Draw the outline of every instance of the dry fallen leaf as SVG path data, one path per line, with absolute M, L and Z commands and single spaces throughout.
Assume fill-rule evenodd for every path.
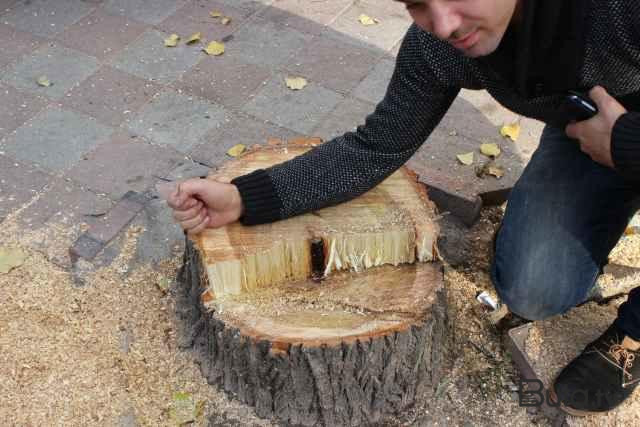
M 499 179 L 500 178 L 505 175 L 504 174 L 504 169 L 498 166 L 492 165 L 487 168 L 487 173 Z
M 177 46 L 178 42 L 180 39 L 180 37 L 176 34 L 171 34 L 169 37 L 164 40 L 164 43 L 166 47 L 173 47 Z
M 300 90 L 304 88 L 308 83 L 306 79 L 302 77 L 288 77 L 285 79 L 286 85 L 287 87 L 293 90 Z
M 485 155 L 490 157 L 494 157 L 494 158 L 500 155 L 501 151 L 497 144 L 495 143 L 485 143 L 481 144 L 480 149 L 481 153 Z
M 197 32 L 192 35 L 186 40 L 186 44 L 192 44 L 197 42 L 201 40 L 201 32 Z
M 220 18 L 222 16 L 221 12 L 217 11 L 211 11 L 210 14 L 211 17 L 216 18 Z
M 224 25 L 226 25 L 230 24 L 232 19 L 230 18 L 232 17 L 226 17 L 226 16 L 221 19 L 221 23 Z
M 51 86 L 51 84 L 49 80 L 46 76 L 42 76 L 37 79 L 37 83 L 38 85 L 43 87 L 47 87 Z
M 207 54 L 217 56 L 222 54 L 225 52 L 225 48 L 224 44 L 216 41 L 212 41 L 203 49 Z
M 473 151 L 465 154 L 459 154 L 456 156 L 459 162 L 464 165 L 469 165 L 473 164 L 474 159 L 474 155 Z
M 247 147 L 243 144 L 238 144 L 229 149 L 227 152 L 228 156 L 236 157 L 243 153 Z
M 506 125 L 502 126 L 500 133 L 503 137 L 507 137 L 511 139 L 512 141 L 516 142 L 519 137 L 520 133 L 520 124 L 518 123 L 512 123 L 514 124 Z
M 379 20 L 375 18 L 372 18 L 367 15 L 363 14 L 361 14 L 358 19 L 361 24 L 365 26 L 375 25 L 375 24 L 379 23 Z
M 22 265 L 25 261 L 26 257 L 25 253 L 21 250 L 16 248 L 10 248 L 6 247 L 4 248 L 0 248 L 0 274 L 7 274 L 13 269 Z

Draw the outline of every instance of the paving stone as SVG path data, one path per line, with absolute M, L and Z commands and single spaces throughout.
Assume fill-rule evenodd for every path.
M 293 91 L 285 86 L 285 76 L 278 74 L 271 79 L 256 96 L 243 107 L 243 111 L 260 118 L 265 119 L 282 126 L 303 134 L 309 134 L 328 114 L 342 100 L 342 96 L 337 93 L 311 82 L 302 90 Z
M 133 224 L 141 227 L 145 230 L 138 238 L 136 247 L 135 262 L 141 264 L 155 263 L 175 257 L 179 253 L 183 253 L 184 243 L 184 234 L 181 228 L 173 219 L 173 213 L 164 200 L 159 199 L 155 199 L 146 204 L 144 208 L 135 219 Z
M 70 89 L 94 73 L 99 67 L 98 61 L 94 58 L 83 53 L 61 46 L 53 44 L 41 48 L 9 67 L 1 81 L 18 89 L 30 92 L 37 95 L 43 95 L 59 101 Z M 52 84 L 48 87 L 42 87 L 37 84 L 37 79 L 42 76 L 46 76 Z
M 147 27 L 144 25 L 121 16 L 110 15 L 99 9 L 69 27 L 62 33 L 56 37 L 62 44 L 101 59 L 108 57 L 120 51 L 144 32 Z
M 44 40 L 29 33 L 18 30 L 4 23 L 0 23 L 0 39 L 3 43 L 0 43 L 0 69 L 11 63 L 16 61 L 24 55 L 36 49 Z
M 166 84 L 176 80 L 199 61 L 205 53 L 201 51 L 201 47 L 182 44 L 172 48 L 164 47 L 164 41 L 170 34 L 152 30 L 148 30 L 135 41 L 112 59 L 112 65 L 122 70 L 146 79 L 153 80 Z
M 328 117 L 317 126 L 312 133 L 315 136 L 321 136 L 325 141 L 349 131 L 354 131 L 357 126 L 364 124 L 367 116 L 375 111 L 375 105 L 373 104 L 358 100 L 354 98 L 347 98 L 339 103 L 335 109 L 330 113 Z
M 341 33 L 348 35 L 369 45 L 389 52 L 396 44 L 399 40 L 403 38 L 412 21 L 407 13 L 401 3 L 393 2 L 383 2 L 372 0 L 361 0 L 355 3 L 348 9 L 339 16 L 329 27 Z M 363 26 L 358 19 L 361 14 L 365 14 L 380 21 L 376 25 Z
M 114 199 L 119 199 L 129 191 L 143 192 L 151 186 L 156 180 L 155 176 L 162 176 L 184 157 L 173 150 L 147 143 L 140 138 L 132 139 L 129 134 L 122 132 L 117 132 L 109 141 L 102 144 L 81 159 L 66 175 L 75 181 L 98 193 L 103 193 Z
M 234 34 L 234 40 L 228 43 L 225 55 L 233 56 L 246 62 L 276 67 L 284 63 L 293 57 L 311 41 L 312 36 L 278 24 L 261 19 L 253 19 L 249 25 L 244 26 Z
M 58 107 L 54 107 L 44 110 L 36 115 L 34 119 L 17 129 L 15 133 L 9 137 L 3 145 L 3 149 L 9 155 L 23 162 L 33 162 L 39 164 L 52 171 L 62 171 L 70 168 L 87 153 L 104 141 L 109 137 L 113 130 L 90 117 L 83 114 L 67 111 Z
M 314 2 L 295 0 L 279 0 L 273 3 L 272 7 L 267 7 L 260 12 L 260 16 L 264 18 L 301 31 L 313 34 L 319 34 L 336 18 L 353 3 L 353 0 L 327 0 L 320 2 Z
M 230 148 L 236 144 L 240 143 L 250 146 L 254 144 L 266 144 L 268 138 L 275 138 L 286 140 L 302 135 L 289 129 L 283 128 L 268 121 L 261 120 L 253 117 L 237 113 L 239 114 L 230 114 L 223 125 L 218 129 L 213 130 L 203 138 L 204 142 L 193 148 L 189 155 L 195 160 L 215 168 L 231 158 L 225 152 Z
M 51 178 L 49 175 L 27 163 L 21 164 L 6 155 L 0 154 L 0 222 L 4 220 L 7 215 L 30 200 L 48 183 Z
M 60 224 L 72 225 L 83 223 L 91 225 L 112 208 L 113 202 L 107 198 L 99 196 L 86 189 L 64 179 L 57 178 L 46 187 L 38 200 L 24 210 L 20 215 L 20 221 L 30 229 L 36 229 L 51 221 Z
M 78 0 L 57 0 L 53 1 L 41 0 L 26 0 L 16 4 L 12 10 L 2 15 L 2 20 L 17 28 L 40 36 L 51 37 L 64 31 L 65 27 L 74 23 L 91 12 L 96 7 L 86 1 Z
M 211 167 L 189 160 L 183 160 L 167 174 L 165 178 L 171 181 L 182 180 L 193 178 L 206 176 L 212 171 Z
M 272 4 L 275 0 L 217 0 L 217 2 L 223 4 L 235 7 L 243 10 L 251 14 L 259 11 Z
M 19 91 L 11 87 L 0 84 L 0 96 L 3 100 L 0 104 L 0 138 L 9 134 L 23 124 L 32 117 L 39 111 L 44 108 L 48 101 L 42 97 L 38 97 L 24 92 Z
M 118 235 L 135 217 L 144 207 L 144 204 L 149 202 L 138 200 L 141 195 L 134 192 L 129 192 L 124 195 L 113 207 L 109 212 L 92 226 L 88 229 L 86 235 L 100 242 L 108 243 Z
M 188 3 L 157 26 L 157 28 L 168 33 L 178 33 L 184 40 L 192 34 L 199 32 L 201 33 L 201 43 L 203 43 L 215 40 L 219 41 L 233 33 L 244 23 L 246 18 L 252 13 L 244 9 L 239 9 L 232 6 L 214 1 L 200 0 L 196 0 Z M 231 22 L 227 25 L 223 25 L 220 18 L 214 18 L 209 15 L 212 10 L 220 11 L 224 16 L 231 18 Z
M 186 2 L 182 0 L 177 1 L 173 0 L 107 0 L 103 7 L 106 12 L 112 14 L 125 16 L 140 22 L 151 24 L 158 24 L 174 13 Z
M 144 107 L 129 124 L 130 131 L 146 137 L 154 143 L 172 147 L 181 152 L 186 153 L 194 146 L 202 142 L 202 138 L 212 129 L 219 128 L 224 122 L 226 112 L 222 106 L 200 98 L 167 90 L 154 98 L 151 102 Z
M 235 57 L 224 55 L 220 57 L 206 57 L 177 83 L 177 87 L 200 97 L 211 100 L 226 107 L 237 109 L 246 103 L 262 86 L 272 75 L 271 69 L 260 65 L 247 63 Z
M 94 259 L 99 252 L 104 248 L 105 242 L 102 241 L 91 236 L 87 232 L 81 234 L 70 248 L 69 253 L 72 264 L 76 264 L 79 259 L 90 260 Z
M 322 85 L 327 88 L 340 92 L 348 92 L 358 85 L 373 68 L 379 60 L 379 56 L 370 50 L 341 41 L 322 37 L 318 37 L 303 50 L 290 58 L 285 65 L 286 69 L 292 73 L 303 76 Z
M 160 85 L 108 66 L 104 66 L 78 86 L 72 89 L 62 101 L 63 105 L 87 114 L 108 125 L 116 127 L 126 120 L 130 118 L 161 89 Z
M 385 58 L 380 61 L 369 74 L 353 91 L 353 95 L 363 100 L 376 104 L 382 100 L 384 96 L 395 67 L 395 60 Z

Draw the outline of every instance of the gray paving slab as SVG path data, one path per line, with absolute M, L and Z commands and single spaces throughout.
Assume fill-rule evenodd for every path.
M 141 226 L 144 231 L 138 238 L 136 247 L 135 262 L 141 264 L 156 263 L 177 255 L 183 252 L 184 244 L 184 234 L 180 226 L 173 220 L 172 211 L 167 205 L 165 201 L 160 199 L 155 199 L 146 204 L 143 209 L 134 220 L 132 226 Z
M 215 102 L 229 108 L 238 109 L 260 90 L 264 84 L 273 74 L 270 68 L 260 65 L 245 62 L 233 56 L 224 56 L 218 57 L 205 57 L 175 85 L 184 91 Z
M 357 126 L 364 124 L 367 116 L 375 110 L 375 105 L 370 103 L 353 98 L 346 98 L 338 104 L 336 108 L 312 131 L 312 136 L 318 136 L 326 140 L 343 134 L 349 131 L 354 131 Z
M 353 91 L 352 94 L 356 97 L 368 102 L 376 104 L 382 100 L 386 92 L 387 87 L 393 73 L 395 66 L 395 60 L 392 58 L 385 58 L 380 60 L 374 68 L 358 85 Z
M 0 222 L 4 220 L 6 216 L 33 198 L 51 180 L 51 176 L 28 163 L 22 164 L 3 154 L 0 154 Z
M 156 181 L 156 176 L 163 176 L 176 164 L 181 161 L 184 157 L 174 150 L 147 143 L 141 138 L 133 138 L 125 132 L 117 132 L 110 139 L 82 158 L 66 175 L 75 181 L 98 193 L 104 193 L 116 201 L 129 191 L 144 192 Z
M 0 139 L 16 129 L 30 119 L 47 105 L 48 101 L 47 99 L 23 92 L 8 86 L 0 84 L 0 98 L 2 98 L 2 102 L 0 102 Z
M 220 3 L 232 6 L 246 11 L 249 13 L 254 13 L 259 11 L 275 2 L 272 0 L 216 0 Z
M 71 88 L 91 75 L 100 67 L 97 59 L 81 52 L 54 44 L 45 46 L 26 56 L 8 68 L 1 80 L 1 82 L 36 95 L 42 95 L 55 100 L 60 100 Z M 44 87 L 37 84 L 37 79 L 42 76 L 46 76 L 50 82 L 52 86 Z
M 302 134 L 309 134 L 336 106 L 344 98 L 339 94 L 312 82 L 301 90 L 294 91 L 286 87 L 285 80 L 285 75 L 277 74 L 265 84 L 260 92 L 243 107 L 243 111 L 256 117 L 267 120 L 279 125 L 293 130 Z
M 332 23 L 335 19 L 353 3 L 353 0 L 327 0 L 319 2 L 314 2 L 295 0 L 278 0 L 268 7 L 260 11 L 260 16 L 271 21 L 294 28 L 300 31 L 315 34 L 321 34 L 328 24 Z
M 193 161 L 188 159 L 184 159 L 177 164 L 164 178 L 171 181 L 182 180 L 206 176 L 212 171 L 211 167 Z M 159 180 L 156 182 L 167 182 L 164 180 Z
M 231 158 L 225 153 L 228 149 L 237 144 L 243 144 L 248 147 L 254 144 L 266 144 L 269 138 L 274 138 L 286 140 L 303 135 L 290 129 L 281 127 L 273 123 L 240 113 L 233 113 L 228 116 L 222 126 L 218 129 L 212 130 L 203 138 L 203 142 L 192 149 L 189 155 L 195 160 L 215 168 Z
M 2 15 L 2 21 L 6 22 L 11 25 L 21 30 L 45 37 L 51 37 L 64 31 L 65 27 L 74 23 L 94 10 L 95 5 L 82 0 L 57 0 L 53 1 L 41 0 L 25 0 L 15 4 L 8 12 Z
M 0 17 L 0 39 L 3 43 L 0 43 L 0 69 L 19 59 L 24 55 L 36 49 L 36 48 L 45 40 L 28 32 L 18 30 L 13 27 L 2 22 Z
M 356 87 L 378 63 L 380 56 L 371 50 L 360 47 L 341 40 L 323 37 L 317 37 L 304 49 L 294 55 L 284 65 L 287 71 L 307 78 L 318 83 L 327 88 L 343 93 L 347 93 Z
M 183 0 L 106 0 L 103 7 L 107 13 L 125 16 L 132 19 L 143 23 L 152 24 L 158 24 L 172 14 L 187 2 Z
M 227 44 L 225 54 L 236 57 L 246 62 L 276 67 L 280 66 L 302 49 L 312 40 L 312 36 L 290 28 L 262 19 L 256 18 L 235 33 L 233 40 Z
M 223 107 L 212 102 L 197 97 L 179 93 L 172 90 L 166 90 L 154 98 L 151 102 L 141 109 L 128 125 L 129 129 L 136 134 L 143 135 L 154 143 L 171 147 L 181 152 L 186 153 L 194 146 L 202 142 L 202 138 L 211 130 L 220 127 L 223 123 L 227 113 Z
M 169 48 L 164 45 L 164 40 L 171 34 L 153 30 L 149 30 L 144 33 L 134 42 L 128 46 L 111 60 L 112 65 L 119 69 L 149 80 L 153 80 L 163 84 L 167 84 L 176 80 L 199 61 L 205 53 L 201 51 L 201 46 L 195 45 L 187 45 L 182 43 L 175 47 Z
M 161 90 L 162 86 L 158 84 L 105 65 L 94 74 L 74 88 L 62 100 L 62 105 L 91 116 L 108 125 L 115 127 L 119 126 L 123 121 L 130 120 L 139 109 Z
M 59 107 L 52 107 L 44 110 L 39 113 L 30 121 L 16 130 L 14 134 L 9 137 L 0 146 L 2 150 L 19 161 L 36 163 L 51 171 L 60 172 L 70 168 L 87 153 L 100 144 L 108 139 L 113 129 L 86 115 L 65 110 Z
M 62 44 L 101 59 L 108 57 L 117 53 L 143 33 L 147 28 L 147 26 L 122 16 L 106 14 L 101 8 L 68 27 L 56 37 Z

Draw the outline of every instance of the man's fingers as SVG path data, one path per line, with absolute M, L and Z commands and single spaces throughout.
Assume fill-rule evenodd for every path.
M 571 123 L 567 125 L 565 129 L 565 134 L 566 132 L 567 136 L 573 139 L 579 139 L 579 129 L 580 123 Z
M 191 219 L 197 216 L 200 212 L 203 207 L 202 202 L 196 201 L 195 205 L 189 208 L 182 210 L 175 210 L 173 216 L 175 220 L 179 222 Z
M 201 223 L 194 227 L 188 230 L 187 229 L 188 234 L 193 235 L 200 233 L 208 227 L 210 221 L 208 216 L 206 216 L 202 221 Z
M 207 219 L 207 210 L 205 209 L 201 209 L 195 217 L 190 218 L 186 220 L 180 221 L 180 226 L 181 224 L 182 228 L 188 231 L 199 225 L 206 217 Z

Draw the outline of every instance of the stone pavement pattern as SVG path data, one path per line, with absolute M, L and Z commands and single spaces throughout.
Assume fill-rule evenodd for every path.
M 302 135 L 318 136 L 328 139 L 361 124 L 383 96 L 393 69 L 399 43 L 411 21 L 403 6 L 392 1 L 356 0 L 329 0 L 318 2 L 295 0 L 158 0 L 151 2 L 144 0 L 0 0 L 0 223 L 12 214 L 30 231 L 61 222 L 74 227 L 72 257 L 65 250 L 50 257 L 61 265 L 71 267 L 78 256 L 102 264 L 114 258 L 122 228 L 134 223 L 146 229 L 138 249 L 140 263 L 167 258 L 182 240 L 182 234 L 152 190 L 156 181 L 203 175 L 226 160 L 226 150 L 237 143 L 264 143 L 269 136 L 284 139 Z M 500 138 L 499 127 L 518 119 L 482 93 L 463 91 L 438 129 L 410 163 L 425 183 L 433 185 L 433 196 L 444 210 L 451 209 L 471 223 L 483 201 L 500 202 L 517 178 L 535 146 L 542 125 L 523 118 L 521 139 L 516 143 Z M 472 167 L 459 165 L 454 155 L 477 150 L 480 142 L 498 142 L 505 154 L 500 159 L 506 170 L 506 177 L 478 179 Z M 202 44 L 165 47 L 162 40 L 174 32 L 185 38 L 200 30 L 204 41 L 224 40 L 227 52 L 217 58 L 201 52 Z M 304 76 L 310 84 L 296 93 L 284 87 L 285 76 Z M 365 27 L 357 20 L 362 12 L 379 20 L 379 24 Z M 208 14 L 214 9 L 233 19 L 228 26 Z M 36 80 L 45 74 L 53 85 L 47 87 L 36 85 Z

